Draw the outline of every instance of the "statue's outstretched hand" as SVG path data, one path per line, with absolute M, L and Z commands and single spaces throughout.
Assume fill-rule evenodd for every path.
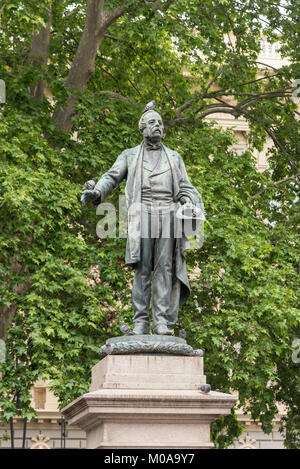
M 94 203 L 100 196 L 101 198 L 101 194 L 99 190 L 84 190 L 81 197 L 81 201 L 83 205 L 87 204 L 88 203 Z
M 96 184 L 96 179 L 93 178 L 93 179 L 87 181 L 83 184 L 82 189 L 83 190 L 93 190 L 95 188 Z

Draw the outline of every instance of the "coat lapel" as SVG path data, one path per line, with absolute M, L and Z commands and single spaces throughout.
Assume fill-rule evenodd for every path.
M 125 190 L 128 209 L 128 234 L 126 252 L 126 264 L 136 264 L 140 259 L 140 248 L 141 226 L 141 191 L 143 144 L 143 143 L 135 148 L 135 151 L 128 162 L 128 174 L 126 188 Z
M 164 145 L 162 145 L 162 147 L 165 152 L 167 156 L 172 173 L 173 185 L 173 192 L 175 200 L 176 200 L 179 190 L 180 173 L 178 167 L 175 165 L 174 158 L 170 149 Z

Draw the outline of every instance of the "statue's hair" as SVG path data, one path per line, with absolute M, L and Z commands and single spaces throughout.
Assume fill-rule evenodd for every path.
M 150 113 L 155 113 L 159 115 L 161 117 L 159 113 L 156 111 L 152 109 L 152 110 L 147 111 L 144 113 L 142 115 L 140 119 L 138 124 L 140 132 L 144 132 L 143 131 L 146 126 L 146 124 L 145 117 Z

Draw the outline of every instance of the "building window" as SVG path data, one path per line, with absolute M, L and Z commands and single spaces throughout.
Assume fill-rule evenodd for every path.
M 46 397 L 46 388 L 38 387 L 40 388 L 34 388 L 34 405 L 36 409 L 45 409 Z
M 268 57 L 279 58 L 280 56 L 279 51 L 280 47 L 280 43 L 278 42 L 274 44 L 269 43 L 267 40 L 263 39 L 260 42 L 260 49 L 261 47 L 260 55 L 264 57 Z

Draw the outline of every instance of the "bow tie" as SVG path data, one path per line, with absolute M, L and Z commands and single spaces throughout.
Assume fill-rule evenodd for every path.
M 155 143 L 148 140 L 144 140 L 144 142 L 146 150 L 151 151 L 156 150 L 160 150 L 162 147 L 160 142 L 155 142 Z

